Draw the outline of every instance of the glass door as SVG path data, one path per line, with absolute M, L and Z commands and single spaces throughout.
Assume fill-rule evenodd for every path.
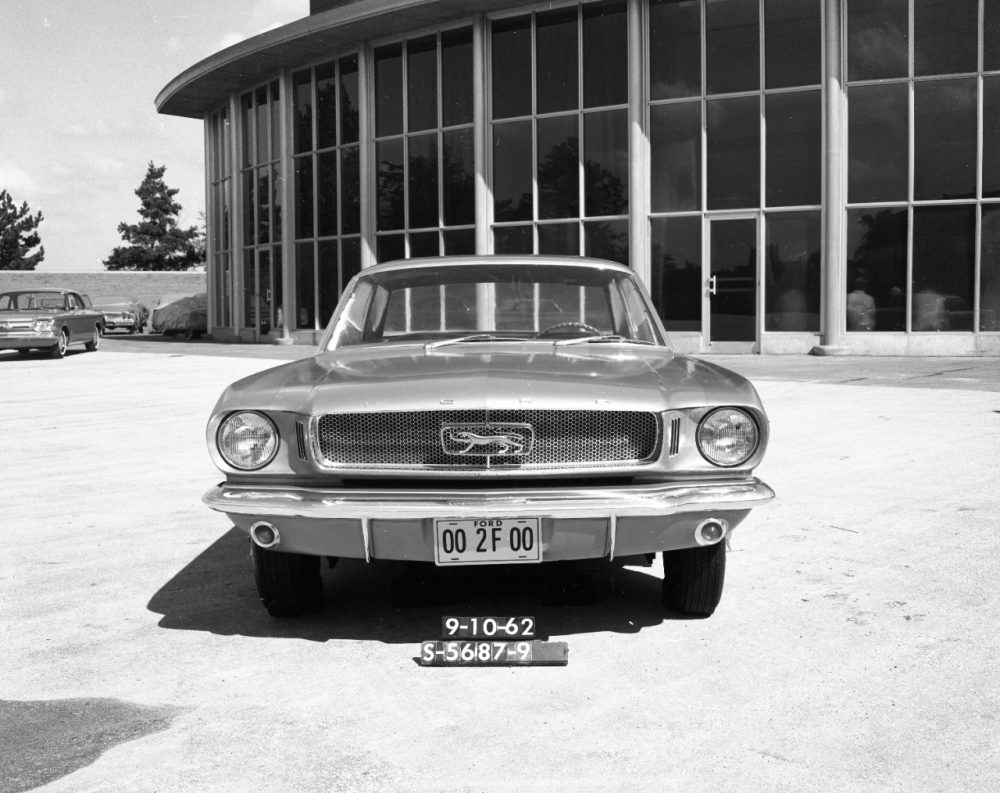
M 280 325 L 280 285 L 281 273 L 280 260 L 272 263 L 271 248 L 261 248 L 256 250 L 247 250 L 247 256 L 244 267 L 244 328 L 252 332 L 255 341 L 259 340 Z
M 755 216 L 714 218 L 709 221 L 707 312 L 708 322 L 707 337 L 709 352 L 747 353 L 758 351 L 758 255 L 759 243 L 758 220 Z

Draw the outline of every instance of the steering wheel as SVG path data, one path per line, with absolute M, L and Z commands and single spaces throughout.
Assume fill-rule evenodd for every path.
M 547 336 L 553 331 L 568 328 L 576 328 L 585 331 L 594 335 L 600 335 L 600 329 L 586 323 L 577 321 L 568 321 L 551 325 L 538 332 L 536 338 L 542 338 Z

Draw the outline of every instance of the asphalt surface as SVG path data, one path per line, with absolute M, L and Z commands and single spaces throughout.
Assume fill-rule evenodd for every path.
M 481 570 L 443 586 L 432 577 L 412 579 L 403 565 L 346 561 L 324 574 L 328 610 L 289 622 L 269 619 L 256 598 L 245 540 L 199 499 L 220 477 L 205 453 L 204 424 L 220 391 L 235 378 L 311 352 L 310 348 L 173 342 L 147 336 L 106 338 L 99 353 L 72 352 L 61 362 L 0 351 L 0 615 L 0 791 L 732 791 L 983 791 L 1000 789 L 1000 645 L 996 621 L 1000 608 L 1000 358 L 919 359 L 717 356 L 712 358 L 753 378 L 772 420 L 772 447 L 757 474 L 777 490 L 777 502 L 753 513 L 733 535 L 723 602 L 710 620 L 665 617 L 658 605 L 660 567 L 631 564 L 593 571 L 589 583 L 554 601 L 537 569 L 513 575 Z M 415 662 L 421 640 L 437 639 L 444 614 L 532 614 L 545 638 L 569 645 L 567 667 L 426 669 Z

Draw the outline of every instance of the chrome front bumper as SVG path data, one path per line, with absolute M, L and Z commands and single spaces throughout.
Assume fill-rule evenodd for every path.
M 256 522 L 266 520 L 278 527 L 282 540 L 276 550 L 336 556 L 434 561 L 433 520 L 449 518 L 456 519 L 533 516 L 541 519 L 545 560 L 622 556 L 696 546 L 696 527 L 706 519 L 722 519 L 731 531 L 753 508 L 772 501 L 774 490 L 757 478 L 733 482 L 665 483 L 581 488 L 491 489 L 473 490 L 332 489 L 220 484 L 203 495 L 204 504 L 227 515 L 245 532 Z

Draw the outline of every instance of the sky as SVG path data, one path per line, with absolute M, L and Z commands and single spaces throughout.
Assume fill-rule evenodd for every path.
M 172 79 L 201 60 L 248 37 L 308 16 L 310 0 L 4 0 L 0 0 L 0 190 L 6 189 L 18 206 L 26 201 L 33 214 L 41 210 L 44 218 L 38 229 L 46 256 L 36 269 L 48 272 L 100 271 L 113 248 L 123 243 L 117 225 L 138 222 L 139 199 L 134 195 L 150 163 L 166 167 L 164 179 L 169 188 L 177 188 L 181 226 L 197 225 L 205 208 L 203 123 L 199 120 L 157 114 L 153 100 Z

